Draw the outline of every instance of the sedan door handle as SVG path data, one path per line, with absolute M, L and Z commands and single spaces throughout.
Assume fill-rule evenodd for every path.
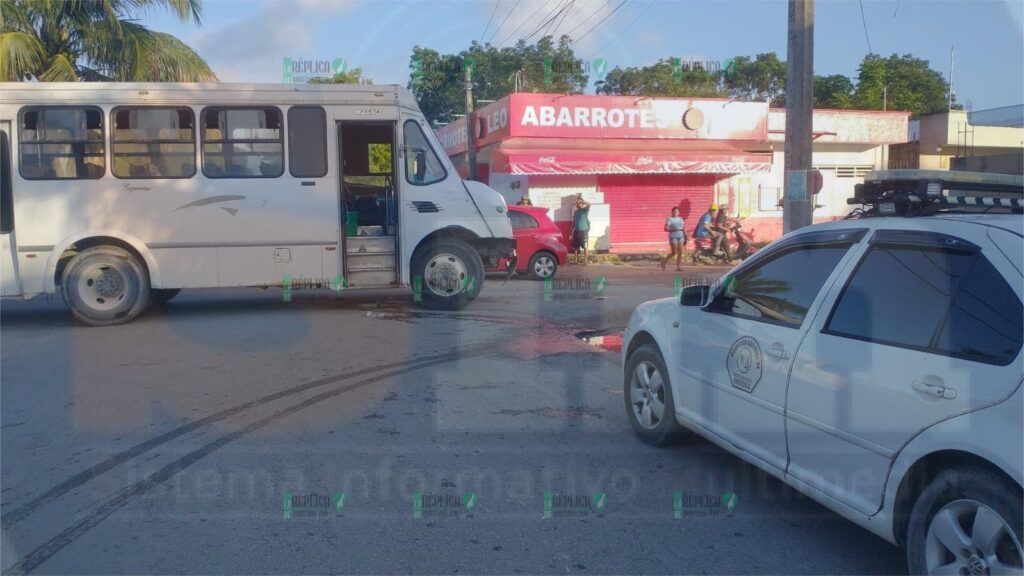
M 945 386 L 943 381 L 939 378 L 935 377 L 926 377 L 915 381 L 910 385 L 914 390 L 933 397 L 941 399 L 954 399 L 958 396 L 955 389 Z
M 774 356 L 779 359 L 785 360 L 790 358 L 790 353 L 786 351 L 784 345 L 779 342 L 775 342 L 767 350 L 770 355 Z

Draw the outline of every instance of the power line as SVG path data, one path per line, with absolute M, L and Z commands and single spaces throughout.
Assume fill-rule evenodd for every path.
M 489 42 L 494 39 L 494 38 L 507 21 L 516 8 L 522 0 L 516 0 L 512 7 L 509 11 L 505 16 L 497 28 L 492 33 L 488 41 Z
M 597 9 L 589 16 L 580 22 L 575 26 L 564 34 L 571 36 L 572 33 L 599 13 L 608 5 L 606 4 L 600 4 Z
M 542 37 L 554 21 L 565 12 L 566 9 L 571 5 L 574 0 L 563 0 L 556 6 L 555 10 L 558 10 L 553 15 L 543 22 L 528 35 L 522 38 L 525 42 L 540 32 Z M 562 9 L 558 9 L 560 5 Z
M 871 46 L 870 39 L 868 33 L 868 28 L 866 23 L 866 19 L 864 9 L 863 0 L 859 0 L 860 10 L 862 18 L 862 22 L 865 36 L 869 52 L 869 54 L 874 54 Z
M 630 0 L 622 0 L 615 8 L 600 21 L 577 39 L 573 44 L 574 45 L 603 25 L 607 21 Z
M 533 19 L 528 17 L 508 35 L 499 42 L 496 46 L 500 46 L 502 45 L 516 34 L 525 24 Z M 536 13 L 541 13 L 543 10 L 543 5 L 542 8 Z M 544 18 L 542 15 L 542 21 Z
M 528 40 L 536 34 L 541 33 L 541 37 L 545 34 L 551 23 L 559 17 L 571 2 L 568 0 L 560 0 L 559 4 L 548 14 L 548 18 L 540 24 L 537 28 L 524 38 L 524 40 Z
M 569 9 L 565 11 L 565 12 L 561 19 L 552 32 L 552 35 L 555 35 L 564 23 L 568 16 L 571 12 L 573 6 L 576 0 L 572 0 L 570 4 Z
M 646 4 L 641 12 L 625 26 L 607 42 L 588 56 L 588 59 L 603 50 L 610 45 L 623 34 L 647 12 L 654 3 L 652 0 Z
M 495 4 L 489 19 L 482 34 L 481 33 L 480 41 L 482 44 L 483 39 L 487 32 L 493 19 L 501 0 L 496 0 Z

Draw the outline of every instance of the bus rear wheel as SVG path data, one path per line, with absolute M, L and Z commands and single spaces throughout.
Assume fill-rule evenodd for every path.
M 62 288 L 64 299 L 76 319 L 90 326 L 105 326 L 121 324 L 130 321 L 144 311 L 150 302 L 150 288 L 148 274 L 142 264 L 128 251 L 114 246 L 96 246 L 85 250 L 73 257 L 64 269 L 62 277 Z
M 458 310 L 464 308 L 479 294 L 483 281 L 483 264 L 478 252 L 461 240 L 452 238 L 441 238 L 429 242 L 415 253 L 412 259 L 411 268 L 414 298 L 430 309 L 445 310 Z

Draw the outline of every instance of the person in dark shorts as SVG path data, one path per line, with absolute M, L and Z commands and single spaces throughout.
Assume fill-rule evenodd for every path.
M 571 252 L 575 255 L 575 263 L 580 263 L 579 255 L 582 250 L 583 256 L 582 264 L 587 266 L 588 254 L 588 234 L 590 229 L 589 214 L 590 204 L 583 199 L 581 193 L 576 195 L 575 208 L 572 219 L 572 228 L 571 232 L 572 242 Z
M 670 246 L 670 253 L 662 259 L 660 264 L 663 271 L 666 269 L 667 262 L 676 257 L 676 270 L 681 270 L 682 247 L 687 243 L 687 239 L 685 231 L 685 222 L 681 215 L 679 207 L 676 206 L 671 208 L 671 216 L 665 220 L 664 231 L 668 233 L 668 237 Z

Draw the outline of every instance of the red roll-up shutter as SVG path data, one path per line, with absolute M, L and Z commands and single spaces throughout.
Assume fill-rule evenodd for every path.
M 610 217 L 610 247 L 613 252 L 641 252 L 667 248 L 667 234 L 663 230 L 665 219 L 669 216 L 672 206 L 679 206 L 689 236 L 696 221 L 707 209 L 712 201 L 715 182 L 721 176 L 704 174 L 685 174 L 681 175 L 611 175 L 598 177 L 598 190 L 604 194 L 604 201 L 609 205 Z

